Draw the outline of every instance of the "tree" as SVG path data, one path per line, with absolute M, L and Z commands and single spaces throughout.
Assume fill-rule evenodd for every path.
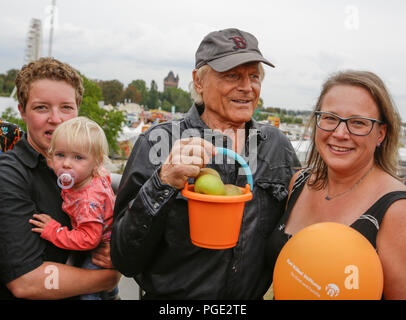
M 264 104 L 263 101 L 263 99 L 261 98 L 259 98 L 257 106 L 257 108 L 262 109 Z
M 82 74 L 83 84 L 85 90 L 79 112 L 79 115 L 85 116 L 99 124 L 104 131 L 109 145 L 110 152 L 117 152 L 118 150 L 117 138 L 122 129 L 122 126 L 125 122 L 125 117 L 123 113 L 115 109 L 108 111 L 99 107 L 98 102 L 99 101 L 103 100 L 102 91 L 96 82 L 88 79 L 84 76 Z
M 172 104 L 168 101 L 164 99 L 161 104 L 161 106 L 162 110 L 170 112 L 172 107 Z
M 179 88 L 171 87 L 170 88 L 166 88 L 166 90 L 161 94 L 162 106 L 162 107 L 165 111 L 167 107 L 168 109 L 168 102 L 169 104 L 169 109 L 166 111 L 171 111 L 171 106 L 173 105 L 175 106 L 177 111 L 179 112 L 183 112 L 184 113 L 188 111 L 192 104 L 192 100 L 189 92 L 187 92 Z
M 1 115 L 1 119 L 2 119 L 8 122 L 18 125 L 22 130 L 26 132 L 27 130 L 25 122 L 21 119 L 17 113 L 10 107 L 8 107 Z
M 181 89 L 180 93 L 175 101 L 174 105 L 176 106 L 178 112 L 186 113 L 190 108 L 192 105 L 192 100 L 189 93 L 182 90 Z
M 97 83 L 101 89 L 102 90 L 102 94 L 104 98 L 104 102 L 107 104 L 110 104 L 114 106 L 123 100 L 123 85 L 120 81 L 116 80 L 109 80 L 107 81 L 98 81 Z
M 146 86 L 146 84 L 144 80 L 136 79 L 138 80 L 134 80 L 128 85 L 135 87 L 137 90 L 141 95 L 141 99 L 138 103 L 142 105 L 147 105 L 148 99 L 148 90 Z
M 148 93 L 148 99 L 147 106 L 150 108 L 157 108 L 159 105 L 159 96 L 158 87 L 155 81 L 153 79 L 151 82 L 151 87 Z
M 128 100 L 131 100 L 131 102 L 139 104 L 141 104 L 142 99 L 142 95 L 141 94 L 137 89 L 136 87 L 132 85 L 128 85 L 124 92 L 124 98 Z
M 14 88 L 15 84 L 15 80 L 17 75 L 19 71 L 18 69 L 11 69 L 5 74 L 0 74 L 0 96 L 9 96 Z
M 0 74 L 0 96 L 5 96 L 6 94 L 5 95 L 4 90 L 3 87 L 4 89 L 5 76 L 2 74 Z

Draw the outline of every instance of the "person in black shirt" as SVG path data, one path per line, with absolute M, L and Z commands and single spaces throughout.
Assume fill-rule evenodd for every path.
M 20 298 L 33 299 L 56 299 L 72 297 L 82 294 L 112 289 L 120 278 L 116 270 L 88 270 L 66 265 L 69 251 L 58 248 L 32 231 L 28 220 L 33 219 L 33 214 L 46 213 L 58 221 L 64 226 L 69 226 L 69 218 L 62 210 L 62 201 L 55 174 L 47 165 L 47 153 L 53 131 L 60 123 L 77 116 L 83 93 L 82 81 L 80 75 L 68 65 L 51 58 L 42 58 L 23 67 L 16 77 L 17 92 L 20 115 L 27 125 L 27 132 L 11 150 L 0 155 L 0 299 Z
M 324 84 L 312 117 L 312 141 L 307 168 L 296 173 L 290 183 L 290 196 L 285 213 L 269 238 L 267 254 L 270 270 L 274 268 L 278 255 L 289 238 L 305 227 L 320 222 L 337 222 L 350 226 L 365 236 L 376 249 L 383 266 L 385 299 L 406 299 L 406 275 L 404 271 L 406 267 L 406 187 L 397 176 L 397 165 L 398 143 L 400 128 L 400 117 L 382 80 L 374 73 L 362 71 L 344 71 L 332 75 Z

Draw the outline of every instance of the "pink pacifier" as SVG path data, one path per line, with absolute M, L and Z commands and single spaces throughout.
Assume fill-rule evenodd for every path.
M 60 188 L 65 189 L 69 189 L 74 185 L 76 176 L 75 172 L 73 170 L 69 170 L 61 169 L 57 172 L 58 179 L 57 177 L 57 183 Z

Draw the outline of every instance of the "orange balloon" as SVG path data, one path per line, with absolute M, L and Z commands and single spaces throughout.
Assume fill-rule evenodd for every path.
M 282 249 L 276 261 L 273 279 L 273 286 L 275 299 L 280 300 L 374 300 L 381 299 L 383 288 L 383 273 L 380 260 L 374 248 L 366 238 L 353 228 L 342 224 L 330 222 L 323 222 L 306 227 L 293 236 Z

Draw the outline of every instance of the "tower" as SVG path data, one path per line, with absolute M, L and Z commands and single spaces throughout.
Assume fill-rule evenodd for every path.
M 171 71 L 167 74 L 169 75 L 164 79 L 164 92 L 167 88 L 172 87 L 178 88 L 179 78 L 178 74 L 175 78 L 173 71 Z
M 42 29 L 41 20 L 37 19 L 32 19 L 30 23 L 30 27 L 28 32 L 26 41 L 25 58 L 25 63 L 28 63 L 39 59 L 41 55 L 42 43 Z

